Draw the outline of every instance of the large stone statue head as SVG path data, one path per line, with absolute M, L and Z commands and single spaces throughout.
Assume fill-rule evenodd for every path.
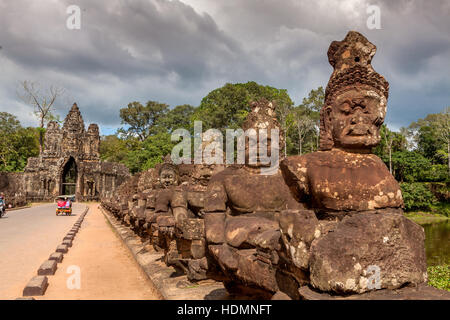
M 254 129 L 257 135 L 246 138 L 245 151 L 245 164 L 255 167 L 268 167 L 274 164 L 271 163 L 265 164 L 261 161 L 262 156 L 259 152 L 267 153 L 263 155 L 271 158 L 273 154 L 278 153 L 278 159 L 284 156 L 284 136 L 280 125 L 276 117 L 276 104 L 265 99 L 261 99 L 250 103 L 252 110 L 248 115 L 242 126 L 243 131 L 247 131 L 250 129 Z M 257 146 L 256 155 L 256 164 L 249 164 L 250 154 L 250 147 L 252 144 Z M 272 141 L 272 130 L 276 129 L 279 133 L 275 136 L 279 139 L 278 144 Z M 264 131 L 267 135 L 266 144 L 265 146 L 261 138 Z
M 177 166 L 173 164 L 170 158 L 170 155 L 167 155 L 164 159 L 163 163 L 159 169 L 159 176 L 160 184 L 162 188 L 168 188 L 171 186 L 180 184 L 179 183 L 179 174 Z
M 332 41 L 328 51 L 328 59 L 334 69 L 327 86 L 325 94 L 325 102 L 320 114 L 320 150 L 329 150 L 334 148 L 367 152 L 380 142 L 380 128 L 385 118 L 389 86 L 388 82 L 372 68 L 371 61 L 377 48 L 358 32 L 350 31 L 343 41 Z

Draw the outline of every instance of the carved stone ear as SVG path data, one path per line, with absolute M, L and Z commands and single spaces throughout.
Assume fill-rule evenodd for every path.
M 324 105 L 321 110 L 320 113 L 320 147 L 319 149 L 323 151 L 327 150 L 331 150 L 334 144 L 331 131 L 332 130 L 331 121 L 331 110 L 332 112 L 331 106 Z

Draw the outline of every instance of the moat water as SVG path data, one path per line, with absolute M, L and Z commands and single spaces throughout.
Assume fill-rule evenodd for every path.
M 450 264 L 450 221 L 448 220 L 441 223 L 432 224 L 428 224 L 423 226 L 425 231 L 426 238 L 425 243 L 426 248 L 427 262 L 428 266 L 432 266 L 446 264 Z

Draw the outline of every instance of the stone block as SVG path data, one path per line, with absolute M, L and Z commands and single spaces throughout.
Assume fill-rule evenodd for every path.
M 63 244 L 62 244 L 58 246 L 56 250 L 56 252 L 67 253 L 68 251 L 68 246 Z
M 57 262 L 54 260 L 47 260 L 43 263 L 42 263 L 38 270 L 38 275 L 54 275 L 55 271 L 56 273 L 57 266 Z
M 45 276 L 35 276 L 30 280 L 26 286 L 23 291 L 23 295 L 24 297 L 31 296 L 43 296 L 48 286 L 48 278 Z
M 63 258 L 63 253 L 59 252 L 55 252 L 50 255 L 49 260 L 54 260 L 59 263 L 62 262 Z
M 368 213 L 346 216 L 337 226 L 334 231 L 329 233 L 313 242 L 311 246 L 310 271 L 311 283 L 313 287 L 323 292 L 329 292 L 349 294 L 369 292 L 374 283 L 368 283 L 378 277 L 378 289 L 396 289 L 408 284 L 418 285 L 427 281 L 427 267 L 424 243 L 425 235 L 423 228 L 395 211 L 385 211 L 381 213 Z
M 63 240 L 73 240 L 74 238 L 74 236 L 72 235 L 66 235 Z
M 72 247 L 72 240 L 63 240 L 62 244 L 65 245 L 67 245 L 67 247 Z

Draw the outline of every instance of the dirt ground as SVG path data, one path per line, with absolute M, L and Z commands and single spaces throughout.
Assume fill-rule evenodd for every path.
M 118 237 L 98 208 L 98 204 L 89 204 L 90 209 L 84 220 L 80 229 L 73 242 L 73 246 L 58 265 L 55 275 L 49 277 L 49 286 L 44 297 L 34 297 L 38 299 L 65 299 L 106 299 L 110 300 L 123 299 L 149 300 L 160 299 L 152 284 L 137 264 L 128 249 Z M 74 271 L 67 273 L 72 265 L 80 268 L 80 289 L 68 289 L 67 281 L 73 285 Z

